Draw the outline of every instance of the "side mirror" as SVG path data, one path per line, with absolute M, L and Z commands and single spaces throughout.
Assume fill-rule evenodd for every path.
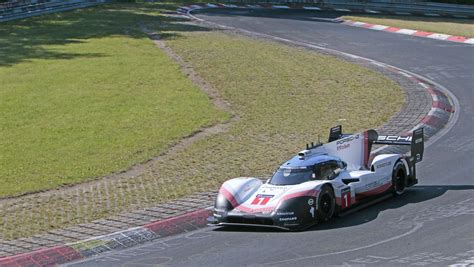
M 329 178 L 331 180 L 337 177 L 342 171 L 342 169 L 340 168 L 336 168 L 338 169 L 335 169 L 332 173 Z
M 339 165 L 338 163 L 339 167 L 340 170 L 341 168 L 341 171 L 347 168 L 347 163 L 343 161 L 341 161 Z

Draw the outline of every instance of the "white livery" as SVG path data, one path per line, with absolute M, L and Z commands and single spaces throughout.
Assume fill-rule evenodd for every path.
M 342 127 L 338 126 L 331 129 L 328 143 L 324 144 L 309 145 L 290 160 L 282 164 L 266 182 L 256 178 L 246 177 L 236 178 L 226 181 L 221 187 L 215 203 L 213 216 L 208 219 L 211 224 L 224 226 L 239 225 L 274 227 L 288 230 L 305 228 L 321 221 L 327 221 L 334 215 L 349 209 L 367 200 L 380 195 L 390 193 L 397 195 L 401 194 L 409 187 L 417 183 L 415 164 L 422 160 L 424 147 L 423 129 L 418 129 L 413 132 L 412 136 L 378 135 L 376 131 L 370 130 L 355 134 L 342 134 Z M 407 156 L 400 154 L 383 154 L 375 155 L 371 154 L 372 144 L 401 145 L 411 145 L 411 155 Z

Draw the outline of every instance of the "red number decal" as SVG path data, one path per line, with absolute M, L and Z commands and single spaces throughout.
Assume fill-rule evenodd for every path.
M 251 204 L 254 205 L 266 205 L 270 200 L 273 196 L 274 195 L 257 195 L 254 200 L 253 200 Z
M 345 191 L 347 192 L 342 192 L 341 197 L 341 208 L 343 209 L 348 208 L 351 204 L 351 196 L 350 191 Z

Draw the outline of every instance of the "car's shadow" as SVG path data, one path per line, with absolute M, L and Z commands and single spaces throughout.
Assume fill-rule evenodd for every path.
M 406 191 L 403 195 L 395 197 L 391 197 L 375 204 L 358 210 L 350 214 L 340 217 L 333 218 L 328 222 L 321 223 L 307 229 L 304 231 L 318 231 L 332 229 L 349 227 L 367 223 L 377 218 L 380 213 L 386 210 L 395 209 L 411 204 L 427 201 L 441 196 L 449 191 L 470 190 L 474 190 L 474 185 L 422 185 L 418 186 L 415 186 Z M 255 227 L 246 227 L 234 226 L 232 227 L 219 227 L 213 230 L 215 231 L 238 232 L 260 232 L 264 233 L 275 232 L 286 232 L 283 230 L 271 228 Z

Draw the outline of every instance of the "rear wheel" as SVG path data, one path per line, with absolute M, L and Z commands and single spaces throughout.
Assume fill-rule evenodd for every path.
M 333 190 L 329 185 L 328 187 L 327 185 L 322 187 L 321 191 L 318 198 L 317 209 L 317 216 L 318 222 L 324 221 L 328 221 L 333 216 L 335 208 L 335 199 Z
M 407 172 L 405 166 L 402 161 L 398 160 L 395 164 L 393 169 L 392 178 L 392 182 L 393 194 L 396 195 L 400 195 L 404 193 L 406 189 L 407 179 Z

